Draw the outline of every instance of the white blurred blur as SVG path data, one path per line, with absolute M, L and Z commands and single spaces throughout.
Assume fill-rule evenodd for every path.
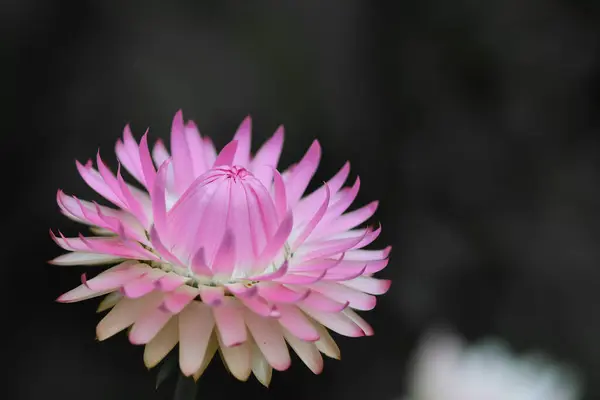
M 469 346 L 462 339 L 446 330 L 437 330 L 429 333 L 425 338 L 413 361 L 407 383 L 408 395 L 404 400 L 577 400 L 581 398 L 580 384 L 574 372 L 565 366 L 559 365 L 544 356 L 531 354 L 520 356 L 511 353 L 505 343 L 490 340 Z

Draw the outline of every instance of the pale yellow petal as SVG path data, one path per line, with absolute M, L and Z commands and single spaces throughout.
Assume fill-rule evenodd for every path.
M 180 344 L 179 351 L 180 368 L 184 375 L 189 376 L 197 372 L 202 364 L 215 323 L 213 317 L 211 309 L 200 301 L 192 301 L 179 315 L 179 340 Z
M 105 311 L 115 306 L 123 297 L 123 295 L 118 291 L 116 291 L 109 294 L 102 300 L 97 309 L 98 314 L 99 313 Z
M 244 309 L 244 319 L 253 338 L 259 348 L 271 366 L 276 370 L 283 371 L 289 368 L 291 360 L 287 346 L 282 333 L 282 328 L 275 319 L 261 317 L 248 309 Z
M 201 376 L 212 360 L 219 346 L 216 333 L 214 330 L 209 340 L 205 354 L 202 363 L 200 367 L 193 375 L 194 380 L 197 381 Z
M 265 387 L 269 387 L 272 376 L 273 369 L 264 356 L 252 338 L 250 338 L 252 358 L 252 371 L 259 382 L 265 386 Z
M 241 381 L 246 381 L 251 373 L 251 354 L 249 345 L 247 341 L 237 346 L 228 347 L 224 345 L 219 335 L 217 335 L 219 343 L 219 350 L 225 363 L 232 375 Z
M 144 362 L 147 368 L 153 368 L 174 348 L 178 341 L 178 316 L 174 316 L 169 321 L 153 339 L 145 346 L 144 355 Z
M 131 325 L 147 310 L 158 307 L 163 295 L 159 292 L 153 292 L 145 296 L 137 299 L 124 298 L 119 301 L 114 307 L 99 323 L 96 330 L 98 340 L 104 340 L 127 328 Z
M 338 359 L 338 361 L 341 357 L 339 348 L 325 327 L 315 321 L 314 323 L 315 327 L 319 333 L 320 339 L 314 342 L 319 351 L 331 358 Z
M 305 341 L 295 336 L 285 329 L 283 329 L 283 334 L 286 340 L 299 357 L 314 374 L 320 374 L 323 369 L 323 359 L 320 352 L 315 343 L 311 342 Z

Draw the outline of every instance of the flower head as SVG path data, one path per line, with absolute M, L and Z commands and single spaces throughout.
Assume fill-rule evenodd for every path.
M 339 350 L 326 328 L 346 336 L 356 337 L 374 334 L 372 328 L 353 310 L 371 310 L 376 304 L 375 296 L 386 292 L 391 282 L 371 277 L 387 265 L 390 248 L 375 250 L 362 249 L 377 238 L 382 228 L 360 227 L 377 209 L 377 201 L 347 213 L 358 192 L 360 183 L 358 177 L 352 186 L 343 187 L 350 171 L 348 162 L 324 185 L 308 195 L 304 194 L 318 166 L 322 151 L 316 140 L 301 160 L 280 175 L 277 166 L 283 143 L 282 126 L 251 158 L 250 147 L 251 121 L 247 117 L 241 124 L 233 140 L 218 153 L 209 139 L 201 136 L 193 122 L 185 122 L 179 111 L 173 121 L 171 136 L 171 155 L 159 140 L 150 152 L 146 133 L 137 144 L 128 126 L 115 148 L 121 164 L 146 190 L 141 190 L 125 182 L 119 168 L 115 177 L 98 154 L 95 170 L 91 161 L 76 166 L 86 183 L 117 208 L 107 207 L 58 192 L 57 202 L 65 216 L 92 227 L 97 236 L 69 238 L 50 232 L 57 244 L 70 252 L 53 260 L 56 265 L 115 265 L 90 279 L 84 274 L 81 285 L 59 297 L 58 302 L 74 302 L 105 295 L 98 311 L 110 310 L 97 326 L 97 338 L 103 340 L 131 326 L 128 337 L 133 344 L 145 344 L 144 361 L 149 368 L 155 366 L 179 343 L 179 367 L 186 376 L 199 377 L 219 349 L 230 372 L 239 380 L 246 380 L 252 372 L 264 386 L 270 383 L 272 369 L 285 370 L 291 365 L 287 343 L 314 373 L 320 373 L 323 365 L 322 354 L 339 359 Z
M 540 356 L 529 355 L 519 358 L 511 354 L 507 348 L 499 342 L 488 341 L 467 348 L 458 337 L 447 333 L 437 332 L 426 338 L 416 357 L 409 386 L 410 395 L 406 400 L 575 400 L 579 398 L 579 388 L 577 382 L 568 370 L 560 367 Z

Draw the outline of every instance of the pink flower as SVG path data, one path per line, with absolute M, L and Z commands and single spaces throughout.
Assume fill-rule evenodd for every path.
M 81 285 L 57 298 L 61 302 L 73 302 L 106 295 L 97 310 L 110 310 L 97 326 L 97 338 L 103 340 L 131 326 L 128 337 L 133 344 L 145 344 L 144 361 L 149 368 L 155 366 L 179 343 L 179 360 L 182 373 L 197 380 L 219 349 L 228 368 L 237 379 L 246 380 L 252 372 L 264 386 L 270 383 L 272 368 L 285 371 L 291 363 L 287 343 L 314 373 L 320 373 L 323 366 L 322 354 L 339 359 L 339 350 L 326 328 L 346 336 L 356 337 L 374 334 L 372 328 L 354 310 L 373 310 L 377 296 L 388 291 L 391 282 L 371 277 L 387 265 L 390 248 L 379 250 L 362 249 L 376 239 L 381 229 L 359 228 L 377 209 L 377 201 L 347 213 L 359 190 L 359 178 L 351 187 L 342 187 L 349 173 L 348 163 L 324 185 L 307 196 L 302 196 L 318 166 L 321 150 L 316 140 L 299 162 L 281 174 L 276 170 L 283 143 L 283 126 L 251 157 L 250 151 L 251 122 L 249 117 L 242 122 L 233 140 L 217 154 L 210 140 L 201 136 L 193 122 L 185 123 L 179 111 L 173 121 L 171 136 L 171 156 L 159 140 L 150 154 L 146 133 L 138 144 L 126 126 L 123 139 L 117 142 L 116 151 L 121 164 L 148 192 L 125 183 L 119 167 L 116 177 L 97 155 L 97 170 L 89 160 L 85 165 L 77 163 L 78 170 L 89 186 L 118 208 L 110 208 L 58 192 L 58 203 L 63 213 L 70 218 L 93 227 L 98 236 L 70 238 L 51 234 L 57 244 L 70 252 L 53 260 L 56 265 L 117 264 L 90 279 L 83 275 Z

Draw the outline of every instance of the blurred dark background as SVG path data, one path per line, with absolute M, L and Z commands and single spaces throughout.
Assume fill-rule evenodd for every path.
M 65 305 L 54 303 L 55 297 L 79 283 L 80 268 L 50 266 L 45 262 L 61 253 L 48 236 L 48 228 L 60 228 L 73 235 L 80 228 L 60 215 L 54 199 L 57 188 L 87 198 L 96 198 L 77 175 L 73 160 L 93 158 L 99 147 L 114 168 L 114 144 L 129 121 L 138 139 L 149 126 L 152 139 L 167 138 L 172 117 L 179 108 L 222 147 L 245 115 L 253 115 L 255 150 L 282 122 L 287 127 L 283 164 L 299 159 L 314 138 L 320 139 L 325 154 L 316 181 L 327 179 L 348 159 L 363 182 L 358 201 L 382 200 L 376 218 L 384 225 L 379 245 L 393 244 L 392 262 L 380 275 L 394 280 L 391 290 L 366 317 L 376 327 L 375 338 L 339 339 L 344 361 L 327 361 L 323 375 L 315 377 L 297 359 L 288 373 L 276 373 L 269 391 L 252 379 L 244 385 L 228 375 L 217 361 L 200 381 L 203 396 L 304 399 L 396 399 L 403 393 L 407 362 L 421 334 L 434 323 L 447 323 L 472 340 L 488 336 L 504 337 L 516 351 L 539 350 L 579 367 L 586 384 L 585 399 L 600 399 L 600 325 L 597 312 L 600 301 L 600 35 L 600 2 L 555 0 L 257 1 L 82 1 L 5 0 L 1 3 L 3 119 L 0 163 L 3 167 L 3 275 L 5 355 L 5 399 L 171 399 L 172 387 L 154 391 L 154 374 L 143 367 L 141 347 L 130 346 L 124 334 L 102 343 L 95 342 L 96 301 Z

